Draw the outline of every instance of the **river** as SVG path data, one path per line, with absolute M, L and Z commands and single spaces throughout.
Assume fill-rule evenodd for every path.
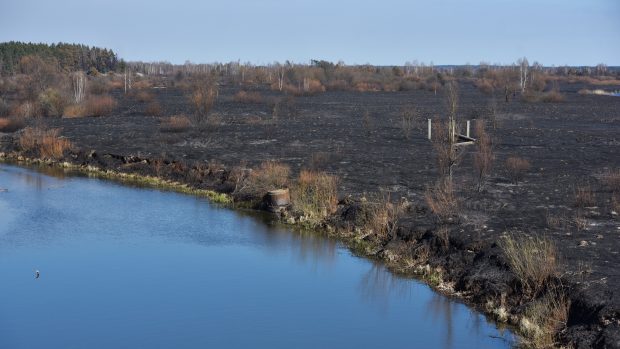
M 76 176 L 54 176 L 19 167 L 0 164 L 0 204 L 0 348 L 425 348 L 510 348 L 514 342 L 512 333 L 500 329 L 466 306 L 437 293 L 418 281 L 394 276 L 379 263 L 356 257 L 337 242 L 316 234 L 294 230 L 271 223 L 267 216 L 221 208 L 199 198 L 160 190 L 124 186 L 113 182 Z

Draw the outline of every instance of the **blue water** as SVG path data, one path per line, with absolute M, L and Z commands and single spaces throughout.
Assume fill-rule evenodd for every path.
M 8 165 L 0 165 L 0 187 L 9 190 L 0 194 L 0 348 L 424 348 L 506 348 L 511 346 L 511 334 L 501 331 L 464 305 L 437 294 L 421 283 L 393 276 L 380 265 L 354 256 L 340 244 L 315 234 L 296 232 L 269 224 L 267 219 L 217 207 L 201 199 L 163 191 L 126 187 L 111 182 L 77 177 L 59 178 Z M 35 279 L 34 270 L 40 270 L 40 278 Z

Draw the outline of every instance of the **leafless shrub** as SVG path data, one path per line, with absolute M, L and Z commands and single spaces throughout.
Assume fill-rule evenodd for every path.
M 183 132 L 187 130 L 191 127 L 191 123 L 190 119 L 186 116 L 182 115 L 176 115 L 171 117 L 162 119 L 160 126 L 160 132 L 168 132 L 172 133 Z
M 512 179 L 514 183 L 518 183 L 520 181 L 524 178 L 525 174 L 531 167 L 530 162 L 526 159 L 515 156 L 512 156 L 506 159 L 506 168 L 508 172 L 508 176 Z
M 116 107 L 117 103 L 115 99 L 108 95 L 103 95 L 99 96 L 92 96 L 85 101 L 85 106 L 86 114 L 88 115 L 97 117 L 110 115 Z
M 61 158 L 66 150 L 71 148 L 73 146 L 69 140 L 60 137 L 60 129 L 52 129 L 46 130 L 39 128 L 34 128 L 28 127 L 20 134 L 18 141 L 21 148 L 25 151 L 38 151 L 40 156 L 46 158 Z
M 602 180 L 603 184 L 605 184 L 611 191 L 616 192 L 620 192 L 620 169 L 616 169 L 614 170 L 610 170 L 606 173 L 603 175 Z
M 151 93 L 148 92 L 150 91 L 142 90 L 133 90 L 136 92 L 131 94 L 133 94 L 136 101 L 145 103 L 153 101 L 154 98 Z
M 488 134 L 483 120 L 476 120 L 475 125 L 475 130 L 477 138 L 477 151 L 474 155 L 474 171 L 477 182 L 477 187 L 478 191 L 482 190 L 487 180 L 490 175 L 493 163 L 495 157 L 493 151 L 491 138 Z
M 151 116 L 160 116 L 162 113 L 162 109 L 160 104 L 156 101 L 152 101 L 146 106 L 145 110 L 145 114 Z
M 579 185 L 574 188 L 574 195 L 573 197 L 574 201 L 574 205 L 580 208 L 582 208 L 596 205 L 596 198 L 594 193 L 592 189 L 589 185 Z
M 289 182 L 290 166 L 274 161 L 266 161 L 261 163 L 259 167 L 251 171 L 247 177 L 244 186 L 244 190 L 253 192 L 259 194 L 263 194 L 271 190 L 286 188 L 289 186 Z
M 524 289 L 524 293 L 529 296 L 533 296 L 543 289 L 545 283 L 557 272 L 557 254 L 555 245 L 550 239 L 536 236 L 532 237 L 521 235 L 508 234 L 502 238 L 500 245 L 510 267 L 519 280 Z
M 193 117 L 196 124 L 201 125 L 206 124 L 208 120 L 209 114 L 213 106 L 218 95 L 218 86 L 216 78 L 214 75 L 206 75 L 198 78 L 193 82 L 189 99 L 194 111 Z
M 545 103 L 559 103 L 564 101 L 565 99 L 564 95 L 561 94 L 559 90 L 553 90 L 545 93 L 541 96 L 540 100 Z
M 374 125 L 370 112 L 367 110 L 365 110 L 362 119 L 362 125 L 367 135 L 370 136 L 374 127 Z
M 446 178 L 451 179 L 454 166 L 458 164 L 462 155 L 461 150 L 454 146 L 455 142 L 450 121 L 446 122 L 437 121 L 433 123 L 432 134 L 432 144 L 435 152 L 440 178 Z
M 390 238 L 395 237 L 399 218 L 403 210 L 403 206 L 399 203 L 393 203 L 389 194 L 384 193 L 371 202 L 367 203 L 370 210 L 369 218 L 365 223 L 364 229 L 370 233 L 380 242 L 385 242 Z
M 452 181 L 446 180 L 442 180 L 431 190 L 427 190 L 425 194 L 425 202 L 440 221 L 449 221 L 457 216 L 459 205 Z
M 294 208 L 300 211 L 312 221 L 319 221 L 335 211 L 338 202 L 337 193 L 337 186 L 338 180 L 336 176 L 321 172 L 302 170 L 291 192 L 291 198 Z
M 401 129 L 406 139 L 410 139 L 413 130 L 415 126 L 415 122 L 416 114 L 414 107 L 406 107 L 401 110 Z
M 263 103 L 263 99 L 262 95 L 258 92 L 239 91 L 233 96 L 233 100 L 240 103 L 253 103 L 258 104 Z
M 82 102 L 81 104 L 74 104 L 67 106 L 64 108 L 63 117 L 68 118 L 72 118 L 83 117 L 87 115 L 87 111 L 85 106 Z
M 490 80 L 482 78 L 475 81 L 474 84 L 480 91 L 486 94 L 492 94 L 494 91 L 493 83 Z
M 547 292 L 541 297 L 533 302 L 526 308 L 523 319 L 520 325 L 522 331 L 525 335 L 525 344 L 533 348 L 552 348 L 556 347 L 555 335 L 566 327 L 569 315 L 570 304 L 570 300 L 562 290 L 557 288 L 553 288 Z

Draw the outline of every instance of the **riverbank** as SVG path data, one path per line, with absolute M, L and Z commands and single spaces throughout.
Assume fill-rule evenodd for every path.
M 421 206 L 402 201 L 403 213 L 397 224 L 385 239 L 379 239 L 364 231 L 367 227 L 364 219 L 368 214 L 363 199 L 346 198 L 339 202 L 337 211 L 311 227 L 338 239 L 348 246 L 358 255 L 383 262 L 391 271 L 402 275 L 419 277 L 442 294 L 460 299 L 500 323 L 504 323 L 525 337 L 524 344 L 533 339 L 530 331 L 539 331 L 535 322 L 526 316 L 528 306 L 540 300 L 525 295 L 519 281 L 510 271 L 509 266 L 497 242 L 486 239 L 470 225 L 464 224 L 436 225 L 431 214 Z M 43 159 L 27 157 L 19 152 L 0 153 L 1 161 L 23 165 L 50 167 L 72 171 L 78 171 L 87 175 L 132 184 L 141 185 L 206 197 L 214 202 L 232 207 L 256 207 L 256 198 L 247 198 L 243 201 L 236 201 L 226 188 L 226 169 L 206 170 L 202 176 L 194 176 L 192 181 L 180 179 L 181 174 L 199 170 L 195 166 L 185 165 L 172 161 L 164 166 L 174 168 L 169 172 L 162 169 L 155 160 L 109 154 L 100 154 L 94 151 L 86 152 L 72 152 L 62 160 Z M 544 289 L 559 290 L 569 296 L 572 304 L 569 314 L 576 317 L 578 311 L 588 315 L 602 310 L 587 305 L 591 303 L 586 294 L 578 294 L 579 285 L 570 283 L 563 279 L 554 277 Z M 288 224 L 309 226 L 309 221 L 300 215 L 286 214 L 279 218 Z M 563 333 L 557 333 L 552 337 L 562 340 L 561 344 L 569 345 L 579 343 L 566 336 L 571 330 L 562 328 Z M 587 332 L 607 340 L 606 333 L 596 333 L 596 328 L 587 328 Z M 578 326 L 598 325 L 582 323 Z M 604 347 L 614 347 L 604 342 Z M 475 240 L 472 234 L 478 234 Z

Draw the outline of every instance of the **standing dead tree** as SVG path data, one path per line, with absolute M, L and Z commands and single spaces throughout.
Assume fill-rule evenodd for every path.
M 525 92 L 528 79 L 529 63 L 526 57 L 520 58 L 517 62 L 519 66 L 519 71 L 520 83 L 521 93 Z
M 81 103 L 85 99 L 86 83 L 86 79 L 85 75 L 81 70 L 72 74 L 71 82 L 72 82 L 74 102 L 77 104 Z
M 487 180 L 490 175 L 494 159 L 494 155 L 492 145 L 492 141 L 490 135 L 486 132 L 485 122 L 482 120 L 476 120 L 475 128 L 477 139 L 476 143 L 477 147 L 477 151 L 474 155 L 474 174 L 477 182 L 476 185 L 478 191 L 482 190 Z
M 193 82 L 189 98 L 194 111 L 193 116 L 193 120 L 196 125 L 204 125 L 208 120 L 209 114 L 217 98 L 219 91 L 217 77 L 213 74 L 204 74 L 195 78 Z

